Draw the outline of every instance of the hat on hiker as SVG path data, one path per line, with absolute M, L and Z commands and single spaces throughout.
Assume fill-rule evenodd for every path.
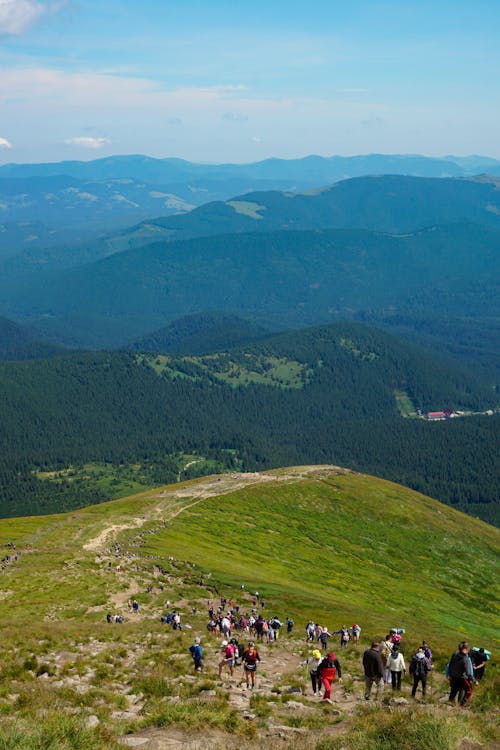
M 194 643 L 197 644 L 201 643 L 200 642 L 200 638 L 199 637 L 195 637 L 194 639 Z
M 329 661 L 334 661 L 335 659 L 336 658 L 334 653 L 333 652 L 329 652 L 327 656 L 327 657 Z
M 223 640 L 221 643 L 221 647 L 224 647 L 228 645 L 228 641 L 227 640 Z
M 321 653 L 318 649 L 314 649 L 316 650 L 313 650 L 312 655 L 315 659 L 317 659 L 321 658 Z

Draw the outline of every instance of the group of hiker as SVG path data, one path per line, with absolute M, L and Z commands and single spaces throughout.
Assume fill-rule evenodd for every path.
M 246 649 L 237 639 L 233 637 L 230 641 L 222 640 L 220 648 L 220 658 L 218 664 L 218 672 L 219 678 L 221 678 L 223 669 L 227 668 L 231 677 L 234 675 L 234 666 L 243 666 L 243 669 L 247 688 L 253 689 L 255 686 L 255 677 L 260 656 L 253 641 L 249 641 Z M 189 650 L 193 659 L 195 670 L 202 672 L 204 671 L 203 651 L 199 637 L 195 637 L 194 641 Z
M 386 684 L 391 684 L 393 693 L 401 690 L 403 676 L 406 672 L 406 662 L 400 647 L 403 629 L 394 627 L 381 643 L 374 641 L 363 653 L 362 661 L 364 673 L 364 697 L 367 701 L 371 699 L 373 687 L 377 688 L 375 697 L 380 698 Z M 449 702 L 454 702 L 457 697 L 460 706 L 466 706 L 472 694 L 473 684 L 477 685 L 482 678 L 490 653 L 484 648 L 470 649 L 469 644 L 463 640 L 451 657 L 446 668 L 446 675 L 450 684 Z M 224 627 L 223 631 L 228 637 L 221 641 L 218 668 L 219 679 L 226 668 L 233 677 L 235 666 L 243 666 L 247 688 L 255 688 L 255 675 L 260 657 L 253 641 L 249 641 L 246 649 L 228 628 Z M 334 651 L 325 652 L 316 647 L 304 663 L 309 673 L 313 695 L 321 695 L 324 702 L 331 703 L 332 687 L 335 681 L 342 684 L 342 667 Z M 413 680 L 411 695 L 415 698 L 419 687 L 424 698 L 426 694 L 428 675 L 434 668 L 432 652 L 425 639 L 412 657 L 408 671 Z M 199 637 L 196 637 L 190 649 L 196 671 L 204 671 L 203 653 Z M 323 646 L 325 639 L 321 637 L 325 631 L 322 626 L 317 632 L 317 641 Z M 344 627 L 328 636 L 339 634 L 343 644 Z M 358 641 L 360 628 L 355 624 Z
M 465 706 L 471 698 L 474 685 L 478 685 L 483 676 L 490 652 L 483 648 L 470 648 L 468 642 L 462 641 L 447 663 L 445 673 L 450 685 L 449 702 L 454 703 L 457 698 L 460 706 Z M 403 655 L 399 652 L 399 643 L 392 643 L 390 634 L 382 644 L 375 642 L 364 652 L 363 661 L 365 676 L 365 699 L 370 700 L 373 683 L 377 686 L 377 694 L 382 693 L 384 682 L 391 682 L 393 691 L 401 690 L 401 676 L 407 671 Z M 428 675 L 433 669 L 432 652 L 424 640 L 410 661 L 409 672 L 413 679 L 411 696 L 415 698 L 420 684 L 422 695 L 425 698 Z M 387 648 L 387 659 L 384 652 Z
M 306 626 L 306 640 L 309 642 L 317 641 L 321 646 L 322 651 L 328 650 L 328 641 L 336 635 L 340 635 L 340 640 L 339 645 L 341 649 L 346 649 L 351 638 L 354 644 L 358 644 L 361 631 L 361 627 L 356 623 L 349 629 L 346 624 L 342 625 L 340 629 L 330 632 L 328 628 L 310 620 Z
M 208 632 L 215 635 L 222 634 L 225 638 L 229 638 L 232 632 L 237 631 L 251 635 L 258 641 L 270 643 L 278 640 L 281 629 L 285 626 L 287 634 L 293 633 L 294 621 L 289 616 L 284 623 L 276 616 L 265 618 L 261 613 L 253 610 L 250 615 L 246 612 L 240 613 L 238 605 L 229 606 L 229 610 L 225 611 L 226 600 L 224 599 L 216 613 L 212 603 L 209 607 L 207 627 Z

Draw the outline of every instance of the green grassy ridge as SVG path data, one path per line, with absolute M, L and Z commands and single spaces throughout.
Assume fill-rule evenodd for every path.
M 197 494 L 206 479 L 147 492 L 67 514 L 37 518 L 4 520 L 0 530 L 0 546 L 13 541 L 18 549 L 31 545 L 18 562 L 5 570 L 0 584 L 7 593 L 7 621 L 22 615 L 68 619 L 83 616 L 89 607 L 105 604 L 110 592 L 124 585 L 101 569 L 92 550 L 85 550 L 83 546 L 112 525 L 128 545 L 140 533 L 145 533 L 146 541 L 139 551 L 140 556 L 151 555 L 167 565 L 168 555 L 195 563 L 198 568 L 213 573 L 214 585 L 235 593 L 241 584 L 261 590 L 281 615 L 326 618 L 330 628 L 337 627 L 345 620 L 358 620 L 375 635 L 398 623 L 413 633 L 425 632 L 435 638 L 458 639 L 467 635 L 486 640 L 482 645 L 491 646 L 496 634 L 495 608 L 499 601 L 497 584 L 499 537 L 496 529 L 396 484 L 365 475 L 331 469 L 316 469 L 310 477 L 294 474 L 294 469 L 267 473 L 276 479 L 200 500 Z M 181 488 L 186 497 L 171 496 Z
M 295 617 L 294 639 L 282 635 L 277 646 L 269 647 L 261 671 L 272 678 L 281 648 L 293 652 L 298 664 L 308 650 L 303 641 L 303 626 L 310 617 L 335 629 L 358 620 L 362 626 L 362 644 L 339 655 L 346 674 L 361 675 L 360 658 L 366 643 L 397 624 L 406 628 L 403 653 L 408 656 L 424 636 L 435 651 L 436 671 L 430 705 L 416 713 L 410 707 L 411 723 L 435 733 L 439 723 L 444 750 L 455 750 L 455 743 L 444 744 L 448 729 L 463 738 L 463 727 L 452 717 L 433 718 L 446 688 L 441 672 L 457 641 L 465 637 L 494 651 L 485 683 L 474 695 L 471 719 L 478 738 L 493 732 L 485 701 L 494 677 L 499 595 L 496 573 L 500 542 L 498 530 L 402 486 L 330 466 L 284 468 L 259 475 L 216 476 L 169 486 L 65 514 L 4 520 L 0 526 L 0 549 L 12 542 L 18 550 L 32 546 L 0 574 L 0 594 L 3 600 L 3 655 L 0 664 L 0 713 L 15 720 L 18 734 L 11 732 L 9 721 L 0 732 L 0 745 L 43 748 L 43 726 L 56 747 L 114 747 L 117 735 L 148 727 L 182 727 L 194 733 L 209 725 L 242 737 L 242 746 L 257 730 L 234 711 L 225 692 L 217 689 L 213 701 L 205 702 L 201 690 L 214 687 L 210 670 L 202 681 L 188 682 L 191 666 L 187 650 L 194 634 L 201 634 L 209 664 L 215 663 L 218 641 L 207 636 L 205 602 L 221 592 L 249 606 L 249 593 L 258 589 L 266 602 L 265 613 Z M 349 742 L 321 745 L 326 748 L 363 750 L 368 739 L 376 747 L 375 725 L 392 737 L 390 747 L 407 747 L 419 730 L 405 731 L 405 722 L 386 718 L 395 712 L 374 710 L 364 721 L 363 705 L 349 723 Z M 139 619 L 129 615 L 124 626 L 106 625 L 104 615 L 115 608 L 111 601 L 119 592 L 125 602 L 130 583 L 137 585 L 141 612 Z M 178 604 L 193 629 L 174 634 L 158 621 L 166 597 Z M 145 707 L 134 720 L 113 718 L 113 711 L 128 705 L 121 687 L 130 694 L 144 693 Z M 93 673 L 87 693 L 59 683 L 62 678 Z M 98 557 L 116 539 L 120 543 L 125 574 L 116 575 L 114 552 Z M 168 570 L 166 592 L 159 591 L 151 569 L 157 564 Z M 321 732 L 331 720 L 324 712 L 306 716 L 311 727 Z M 87 710 L 97 715 L 102 724 L 92 733 L 82 723 Z M 305 685 L 301 669 L 283 677 L 280 682 Z M 57 721 L 54 711 L 63 716 L 70 707 L 76 712 L 66 724 Z M 179 696 L 176 703 L 165 702 L 164 696 Z M 156 584 L 153 594 L 145 592 L 148 583 Z M 199 614 L 189 614 L 196 602 Z M 19 696 L 10 704 L 11 692 Z
M 498 601 L 498 589 L 494 579 L 497 571 L 498 533 L 480 522 L 462 515 L 403 487 L 368 476 L 348 473 L 323 480 L 313 479 L 290 483 L 267 484 L 246 488 L 223 498 L 211 498 L 185 512 L 146 545 L 145 551 L 161 556 L 163 548 L 210 569 L 224 586 L 236 588 L 250 577 L 282 611 L 290 611 L 299 616 L 318 611 L 337 627 L 345 620 L 364 620 L 380 634 L 389 626 L 388 618 L 401 623 L 411 631 L 432 631 L 433 638 L 450 629 L 455 639 L 472 632 L 477 637 L 492 639 L 495 635 L 493 608 Z M 485 619 L 485 607 L 492 611 Z

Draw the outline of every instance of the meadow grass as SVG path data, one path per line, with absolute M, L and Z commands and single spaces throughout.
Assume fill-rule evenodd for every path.
M 4 605 L 0 670 L 0 748 L 45 748 L 115 748 L 114 733 L 135 731 L 139 728 L 174 726 L 197 732 L 208 726 L 241 737 L 242 748 L 273 714 L 289 727 L 317 733 L 336 721 L 322 709 L 304 715 L 287 713 L 287 700 L 307 701 L 300 693 L 286 694 L 285 686 L 305 691 L 308 677 L 299 665 L 312 648 L 303 642 L 304 624 L 311 618 L 334 629 L 360 621 L 364 645 L 338 652 L 346 677 L 347 694 L 358 695 L 361 654 L 369 638 L 381 638 L 391 626 L 405 626 L 404 651 L 408 657 L 425 637 L 433 647 L 436 669 L 427 705 L 402 712 L 394 709 L 386 696 L 383 710 L 365 710 L 350 719 L 348 736 L 324 738 L 307 737 L 301 747 L 359 750 L 410 748 L 417 738 L 436 737 L 432 749 L 453 750 L 460 736 L 492 741 L 499 694 L 494 657 L 474 695 L 466 726 L 458 710 L 444 713 L 439 701 L 446 699 L 446 684 L 441 674 L 452 651 L 463 637 L 494 652 L 498 625 L 495 608 L 498 603 L 498 530 L 419 494 L 382 480 L 329 468 L 306 470 L 288 469 L 267 473 L 269 480 L 231 491 L 235 477 L 188 482 L 65 514 L 25 519 L 6 519 L 0 526 L 0 544 L 4 551 L 22 550 L 20 559 L 6 566 L 0 575 L 0 596 Z M 208 662 L 215 662 L 219 644 L 206 633 L 206 602 L 224 594 L 250 607 L 250 593 L 257 590 L 266 603 L 264 613 L 296 620 L 294 636 L 289 640 L 283 631 L 259 673 L 274 682 L 275 692 L 268 696 L 253 694 L 249 704 L 258 721 L 244 721 L 211 671 L 195 678 L 187 649 L 194 633 L 201 633 Z M 125 625 L 108 625 L 103 618 L 116 600 L 125 603 L 131 583 L 141 607 L 141 617 L 128 616 Z M 167 598 L 179 605 L 192 630 L 169 632 L 158 619 Z M 273 655 L 287 643 L 298 663 L 295 672 L 274 676 Z M 90 730 L 84 720 L 92 712 L 102 724 Z M 125 566 L 124 574 L 114 570 L 117 559 Z M 120 543 L 119 559 L 115 557 L 114 540 Z M 214 496 L 204 497 L 207 486 Z

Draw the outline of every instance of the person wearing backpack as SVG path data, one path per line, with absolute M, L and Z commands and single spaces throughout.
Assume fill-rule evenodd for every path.
M 471 659 L 473 666 L 473 672 L 476 682 L 480 681 L 484 675 L 485 667 L 489 658 L 489 653 L 485 649 L 481 647 L 482 648 L 473 648 L 470 654 Z
M 474 679 L 472 664 L 469 655 L 470 648 L 468 643 L 464 641 L 459 644 L 457 651 L 454 652 L 447 666 L 447 673 L 450 683 L 450 690 L 449 701 L 453 703 L 458 693 L 458 701 L 460 706 L 465 706 L 470 699 L 472 694 Z
M 349 630 L 346 625 L 343 625 L 340 630 L 333 632 L 340 635 L 340 648 L 343 649 L 347 648 L 348 641 L 350 640 L 350 635 Z
M 387 659 L 386 664 L 391 673 L 392 690 L 401 690 L 402 673 L 406 672 L 406 667 L 403 654 L 400 653 L 398 645 L 394 644 L 393 648 Z
M 332 685 L 338 674 L 339 683 L 342 682 L 340 663 L 333 652 L 329 652 L 326 657 L 324 657 L 318 666 L 317 671 L 317 676 L 323 685 L 324 689 L 323 702 L 332 703 L 331 696 Z
M 195 671 L 203 672 L 204 668 L 203 656 L 203 652 L 200 643 L 200 638 L 195 636 L 193 644 L 190 646 L 189 650 L 193 659 Z
M 391 673 L 389 667 L 387 666 L 389 657 L 392 651 L 394 645 L 389 634 L 387 634 L 385 640 L 381 642 L 379 646 L 379 650 L 381 657 L 383 668 L 383 675 L 384 683 L 389 684 L 391 681 Z
M 333 637 L 332 636 L 331 632 L 330 634 L 327 627 L 322 627 L 319 635 L 318 640 L 321 644 L 321 649 L 326 651 L 328 647 L 328 641 L 329 637 Z
M 422 697 L 425 697 L 426 691 L 427 677 L 429 670 L 429 665 L 425 655 L 424 648 L 420 647 L 417 652 L 413 657 L 411 661 L 409 671 L 413 678 L 412 698 L 415 698 L 418 685 L 420 681 L 422 688 Z
M 234 645 L 225 640 L 223 640 L 221 644 L 221 649 L 223 656 L 219 663 L 218 668 L 218 674 L 220 679 L 222 676 L 222 670 L 224 666 L 228 666 L 231 678 L 233 675 L 234 671 L 235 649 Z

